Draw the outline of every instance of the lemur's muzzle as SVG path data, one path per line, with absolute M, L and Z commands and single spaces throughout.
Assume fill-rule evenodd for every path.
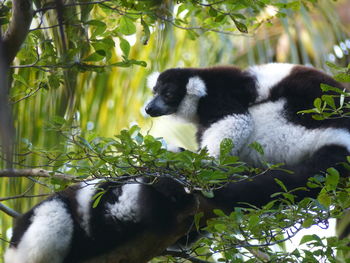
M 149 102 L 145 108 L 146 113 L 152 117 L 156 117 L 160 116 L 167 115 L 174 113 L 176 109 L 166 104 L 161 97 L 162 96 L 157 95 Z

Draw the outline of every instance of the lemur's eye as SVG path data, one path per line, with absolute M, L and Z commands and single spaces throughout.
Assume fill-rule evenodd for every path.
M 167 92 L 162 95 L 165 100 L 171 100 L 173 96 L 171 92 Z

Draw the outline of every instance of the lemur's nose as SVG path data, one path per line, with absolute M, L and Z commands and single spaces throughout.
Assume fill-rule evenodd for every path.
M 145 108 L 145 111 L 148 115 L 153 116 L 154 112 L 154 110 L 151 104 L 153 103 L 148 103 Z
M 146 104 L 145 110 L 147 114 L 150 114 L 150 108 L 151 108 L 149 104 L 147 106 Z

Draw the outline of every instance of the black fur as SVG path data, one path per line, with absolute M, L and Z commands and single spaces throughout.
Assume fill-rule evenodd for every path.
M 321 127 L 330 127 L 350 129 L 350 118 L 340 118 L 324 120 L 316 120 L 312 118 L 311 114 L 296 114 L 300 111 L 313 108 L 313 100 L 326 94 L 337 95 L 331 92 L 323 93 L 320 87 L 321 83 L 329 85 L 343 90 L 345 88 L 342 85 L 329 76 L 318 70 L 309 67 L 297 66 L 292 70 L 291 74 L 284 79 L 274 87 L 272 88 L 270 96 L 270 101 L 275 101 L 281 98 L 286 98 L 287 102 L 285 111 L 286 117 L 290 122 L 301 125 L 309 129 L 313 129 Z M 339 99 L 335 99 L 336 106 L 339 106 Z
M 325 175 L 324 172 L 330 167 L 335 167 L 343 177 L 348 177 L 350 172 L 342 164 L 347 162 L 346 157 L 349 153 L 346 148 L 336 145 L 330 145 L 322 148 L 316 152 L 309 158 L 296 165 L 286 166 L 282 167 L 294 173 L 292 174 L 279 170 L 272 170 L 262 174 L 251 180 L 246 180 L 235 183 L 231 183 L 225 187 L 215 192 L 215 197 L 211 200 L 215 205 L 228 212 L 235 206 L 245 206 L 245 203 L 260 207 L 272 200 L 271 195 L 274 193 L 282 191 L 281 187 L 275 182 L 275 178 L 281 180 L 289 191 L 300 187 L 306 189 L 293 192 L 296 197 L 296 201 L 306 197 L 316 198 L 321 188 L 308 188 L 307 183 L 310 177 L 317 175 Z

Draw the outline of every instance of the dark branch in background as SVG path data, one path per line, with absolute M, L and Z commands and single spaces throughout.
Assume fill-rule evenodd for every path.
M 15 131 L 12 118 L 11 108 L 9 102 L 9 97 L 8 76 L 9 66 L 15 57 L 26 37 L 29 31 L 29 28 L 33 17 L 32 0 L 13 0 L 12 5 L 12 16 L 7 30 L 3 36 L 0 30 L 0 141 L 3 146 L 2 149 L 3 153 L 8 161 L 6 166 L 10 167 L 12 158 L 14 137 Z
M 66 38 L 64 30 L 64 5 L 62 1 L 63 0 L 55 0 L 56 6 L 57 18 L 59 26 L 59 30 L 61 38 L 61 41 L 64 54 L 67 50 L 67 45 Z
M 22 44 L 26 38 L 27 34 L 28 34 L 31 23 L 33 17 L 32 0 L 13 0 L 12 7 L 12 15 L 8 29 L 3 36 L 3 40 L 5 59 L 6 63 L 9 64 L 13 61 Z
M 6 51 L 4 47 L 4 43 L 1 36 L 1 30 L 0 32 L 0 142 L 2 145 L 2 153 L 6 158 L 7 161 L 6 164 L 7 167 L 11 167 L 11 163 L 13 150 L 13 138 L 14 130 L 12 118 L 11 108 L 9 103 L 8 84 L 8 72 L 9 70 L 8 65 L 6 62 Z

